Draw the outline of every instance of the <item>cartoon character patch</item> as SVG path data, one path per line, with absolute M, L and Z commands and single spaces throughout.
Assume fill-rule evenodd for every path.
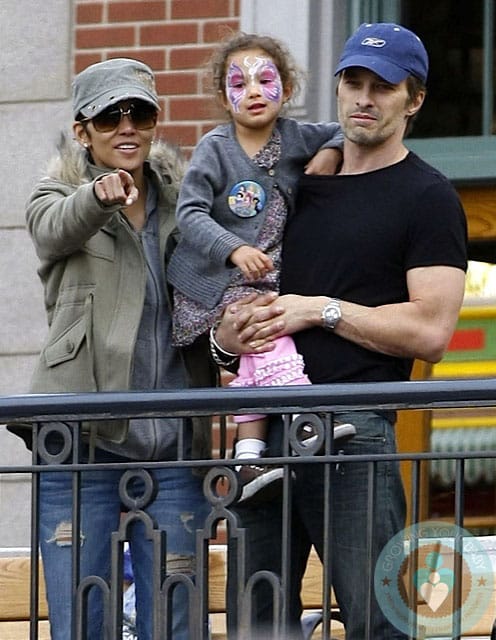
M 263 208 L 265 204 L 266 198 L 265 192 L 262 186 L 256 182 L 247 180 L 238 183 L 233 186 L 228 197 L 228 204 L 231 211 L 236 215 L 243 218 L 252 217 L 258 214 Z

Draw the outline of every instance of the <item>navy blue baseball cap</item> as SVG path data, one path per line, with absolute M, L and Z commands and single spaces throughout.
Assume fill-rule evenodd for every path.
M 419 37 L 403 26 L 391 23 L 363 23 L 346 42 L 334 75 L 349 67 L 363 67 L 375 73 L 388 82 L 396 85 L 410 75 L 415 76 L 425 84 L 428 73 L 428 56 L 425 48 Z

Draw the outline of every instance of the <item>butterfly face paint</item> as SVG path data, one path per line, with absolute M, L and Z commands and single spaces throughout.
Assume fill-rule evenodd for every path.
M 226 95 L 228 100 L 232 107 L 234 112 L 239 112 L 240 104 L 248 91 L 254 87 L 259 90 L 261 95 L 267 100 L 273 102 L 280 102 L 283 88 L 280 75 L 276 66 L 271 60 L 257 56 L 253 57 L 247 56 L 243 59 L 242 66 L 233 61 L 230 64 L 226 76 Z

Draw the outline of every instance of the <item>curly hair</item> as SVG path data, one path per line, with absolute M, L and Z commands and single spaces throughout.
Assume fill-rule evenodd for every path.
M 292 96 L 296 95 L 300 88 L 300 79 L 302 74 L 288 48 L 280 41 L 270 36 L 239 32 L 222 40 L 210 59 L 210 67 L 214 93 L 225 95 L 226 65 L 228 57 L 237 52 L 252 49 L 261 49 L 272 59 L 279 72 L 284 90 L 289 89 Z

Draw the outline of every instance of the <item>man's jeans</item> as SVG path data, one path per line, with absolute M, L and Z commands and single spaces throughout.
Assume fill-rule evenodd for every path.
M 346 640 L 365 640 L 368 590 L 373 581 L 373 574 L 379 553 L 389 540 L 404 527 L 405 513 L 404 493 L 397 462 L 375 462 L 373 505 L 371 580 L 367 560 L 367 536 L 369 517 L 369 464 L 365 462 L 344 463 L 338 466 L 331 464 L 328 498 L 331 515 L 331 528 L 328 540 L 333 586 L 346 627 Z M 291 566 L 290 570 L 291 590 L 287 608 L 291 639 L 300 635 L 298 619 L 302 609 L 299 600 L 300 584 L 311 544 L 315 546 L 320 556 L 324 558 L 324 525 L 325 483 L 323 464 L 294 465 L 293 496 L 291 530 Z M 248 542 L 247 575 L 266 568 L 281 576 L 281 504 L 269 503 L 258 507 L 238 508 L 243 525 L 247 528 Z M 373 412 L 352 412 L 338 415 L 339 422 L 352 422 L 357 430 L 357 435 L 341 447 L 345 454 L 386 454 L 395 452 L 394 428 L 389 421 Z M 407 638 L 385 619 L 372 592 L 371 611 L 371 639 L 376 640 L 396 640 Z M 255 606 L 255 616 L 265 633 L 272 617 L 271 598 L 266 587 Z M 236 603 L 230 602 L 231 630 L 237 621 Z
M 329 547 L 333 586 L 346 629 L 347 640 L 362 640 L 366 638 L 367 591 L 372 587 L 371 614 L 371 637 L 375 640 L 399 639 L 405 637 L 384 618 L 373 593 L 373 579 L 376 562 L 384 546 L 405 526 L 405 499 L 397 462 L 384 461 L 374 463 L 373 474 L 372 514 L 369 510 L 370 464 L 366 462 L 343 464 L 337 468 L 333 466 L 329 496 L 332 516 L 331 534 L 329 538 Z M 309 465 L 296 468 L 295 497 L 298 514 L 311 540 L 320 556 L 324 558 L 323 516 L 324 484 L 323 469 Z M 339 415 L 340 422 L 352 422 L 357 430 L 357 435 L 342 447 L 346 454 L 380 454 L 395 453 L 394 428 L 388 420 L 371 412 L 353 412 Z M 371 517 L 372 529 L 370 568 L 367 561 L 368 547 L 367 534 Z
M 71 552 L 72 482 L 70 473 L 52 471 L 41 473 L 40 520 L 40 540 L 48 598 L 52 640 L 68 640 L 71 636 L 72 605 L 71 590 Z M 195 530 L 203 527 L 205 515 L 208 511 L 202 490 L 202 481 L 191 474 L 191 469 L 152 469 L 158 488 L 156 498 L 143 510 L 152 517 L 158 528 L 166 532 L 167 573 L 194 574 Z M 88 575 L 97 575 L 109 582 L 111 557 L 111 533 L 119 529 L 122 507 L 119 497 L 119 483 L 124 470 L 82 472 L 81 509 L 81 578 Z M 137 626 L 140 640 L 151 640 L 153 625 L 153 546 L 140 522 L 135 522 L 129 530 L 137 599 Z M 187 640 L 190 636 L 188 629 L 189 610 L 186 589 L 181 585 L 174 590 L 173 615 L 173 640 Z M 88 624 L 86 638 L 93 640 L 106 640 L 102 611 L 102 601 L 93 587 L 90 592 L 87 617 Z M 137 481 L 132 487 L 138 496 L 143 495 Z

